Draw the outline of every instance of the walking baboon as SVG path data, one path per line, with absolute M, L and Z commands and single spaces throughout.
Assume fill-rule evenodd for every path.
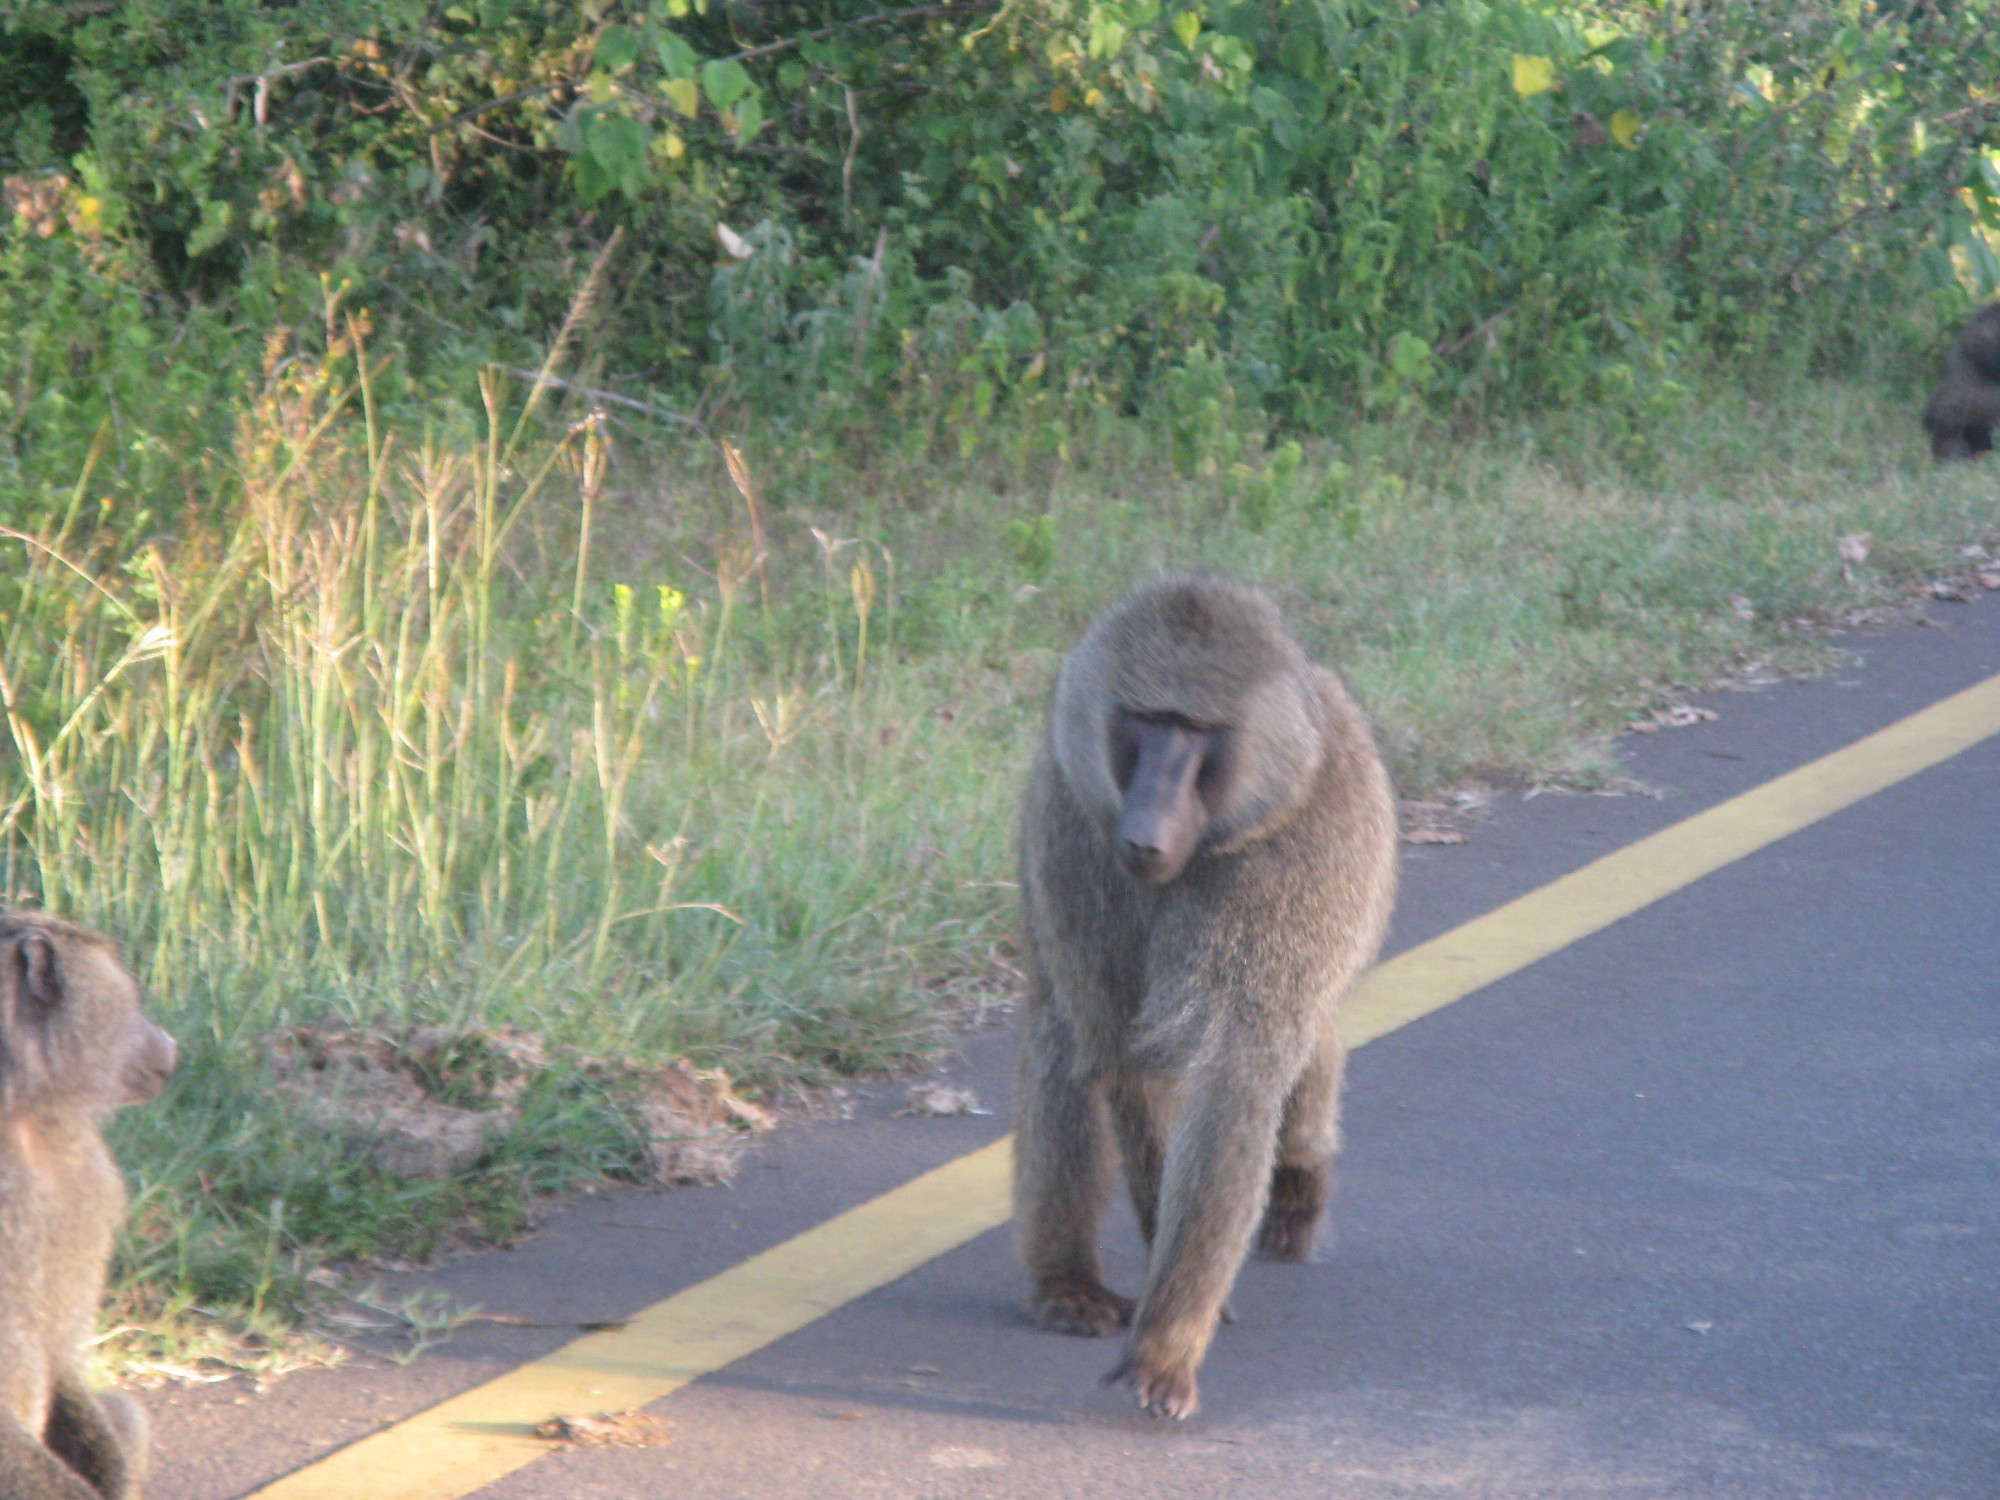
M 97 1396 L 84 1383 L 84 1346 L 94 1331 L 112 1239 L 127 1204 L 124 1184 L 100 1134 L 103 1120 L 119 1106 L 157 1096 L 177 1063 L 173 1039 L 143 1017 L 137 988 L 108 938 L 50 917 L 0 907 L 0 1496 L 7 1500 L 119 1500 L 137 1495 L 145 1448 L 144 1412 L 126 1395 Z
M 1143 585 L 1099 619 L 1060 668 L 1048 737 L 1025 801 L 1020 862 L 1029 993 L 1024 1014 L 1015 1184 L 1018 1243 L 1041 1320 L 1065 1331 L 1096 1335 L 1132 1325 L 1122 1360 L 1106 1380 L 1130 1378 L 1149 1412 L 1183 1418 L 1197 1408 L 1196 1375 L 1254 1230 L 1264 1254 L 1304 1260 L 1327 1201 L 1344 1053 L 1334 1022 L 1337 1002 L 1376 955 L 1394 898 L 1396 839 L 1392 792 L 1367 721 L 1336 675 L 1310 662 L 1261 591 L 1198 574 Z M 1114 1140 L 1150 1258 L 1137 1305 L 1102 1285 L 1096 1240 Z
M 1965 325 L 1946 357 L 1943 375 L 1924 406 L 1922 420 L 1930 436 L 1934 457 L 1940 460 L 1976 458 L 1992 450 L 1993 427 L 2000 423 L 2000 302 L 1984 307 Z

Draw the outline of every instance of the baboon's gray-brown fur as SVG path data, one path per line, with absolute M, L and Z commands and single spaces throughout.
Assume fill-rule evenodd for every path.
M 1977 458 L 1993 448 L 1993 429 L 2000 424 L 2000 302 L 1980 310 L 1964 327 L 1946 357 L 1943 375 L 1924 406 L 1922 420 L 1930 436 L 1934 457 L 1940 460 Z
M 1026 798 L 1020 851 L 1027 974 L 1016 1148 L 1016 1230 L 1037 1313 L 1047 1325 L 1090 1335 L 1132 1328 L 1116 1377 L 1130 1377 L 1150 1412 L 1181 1417 L 1197 1407 L 1196 1375 L 1254 1231 L 1261 1251 L 1281 1259 L 1305 1259 L 1327 1201 L 1344 1052 L 1334 1024 L 1337 1002 L 1374 958 L 1388 921 L 1395 883 L 1396 829 L 1391 788 L 1366 719 L 1335 675 L 1310 661 L 1261 591 L 1197 574 L 1145 584 L 1100 617 L 1061 667 L 1048 738 Z M 1102 1285 L 1096 1239 L 1115 1146 L 1151 1254 L 1137 1305 Z
M 101 1136 L 102 1122 L 116 1107 L 156 1096 L 176 1064 L 174 1041 L 141 1015 L 138 989 L 108 938 L 47 916 L 0 907 L 0 1496 L 7 1500 L 126 1500 L 137 1495 L 146 1448 L 142 1408 L 128 1396 L 94 1394 L 84 1382 L 84 1349 L 95 1328 L 112 1238 L 127 1206 L 123 1182 Z

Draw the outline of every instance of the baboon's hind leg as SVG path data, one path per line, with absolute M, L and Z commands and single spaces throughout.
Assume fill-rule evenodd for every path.
M 146 1465 L 148 1438 L 146 1415 L 134 1398 L 122 1392 L 94 1393 L 72 1379 L 59 1380 L 45 1438 L 48 1447 L 107 1500 L 128 1500 L 138 1494 Z
M 1046 1327 L 1093 1337 L 1115 1331 L 1129 1323 L 1134 1303 L 1103 1286 L 1097 1244 L 1099 1221 L 1108 1191 L 1111 1159 L 1107 1113 L 1101 1090 L 1076 1078 L 1073 1065 L 1074 1046 L 1067 1023 L 1044 1002 L 1031 999 L 1023 1030 L 1015 1151 L 1015 1210 L 1019 1256 L 1031 1278 L 1033 1312 Z
M 1300 1261 L 1307 1260 L 1330 1197 L 1330 1168 L 1339 1145 L 1339 1098 L 1346 1052 L 1334 1028 L 1327 1027 L 1306 1068 L 1287 1099 L 1269 1197 L 1255 1244 L 1259 1254 L 1277 1260 Z

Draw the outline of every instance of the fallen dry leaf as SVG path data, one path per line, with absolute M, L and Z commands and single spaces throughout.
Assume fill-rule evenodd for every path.
M 755 253 L 755 244 L 719 220 L 714 226 L 715 239 L 724 253 L 731 261 L 738 262 L 748 261 Z
M 1975 576 L 1981 587 L 1990 590 L 2000 590 L 2000 571 L 1981 569 Z
M 936 1081 L 926 1081 L 913 1085 L 907 1090 L 905 1104 L 894 1112 L 895 1117 L 985 1115 L 991 1112 L 980 1108 L 976 1095 L 972 1090 Z
M 534 1427 L 535 1435 L 549 1441 L 566 1443 L 576 1446 L 609 1446 L 651 1448 L 664 1446 L 671 1441 L 670 1425 L 665 1421 L 642 1410 L 598 1415 L 561 1415 L 550 1418 Z
M 1626 727 L 1631 732 L 1645 734 L 1655 733 L 1664 728 L 1683 727 L 1716 720 L 1719 716 L 1717 710 L 1693 705 L 1676 704 L 1650 711 L 1648 717 L 1632 721 Z
M 1666 727 L 1683 727 L 1697 723 L 1715 721 L 1719 716 L 1717 711 L 1709 708 L 1689 705 L 1673 705 L 1654 712 L 1654 720 Z
M 1969 602 L 1974 593 L 1963 578 L 1953 577 L 1934 580 L 1928 585 L 1927 591 L 1932 598 L 1948 602 Z
M 1469 842 L 1468 836 L 1461 832 L 1434 828 L 1418 828 L 1405 831 L 1401 836 L 1403 842 L 1418 845 L 1461 845 Z
M 1871 532 L 1861 532 L 1842 536 L 1836 541 L 1839 554 L 1846 563 L 1853 565 L 1864 563 L 1872 550 L 1874 539 Z

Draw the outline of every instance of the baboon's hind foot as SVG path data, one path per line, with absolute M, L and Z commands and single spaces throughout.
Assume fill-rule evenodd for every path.
M 1035 1316 L 1044 1327 L 1081 1336 L 1101 1336 L 1115 1332 L 1129 1325 L 1135 1306 L 1134 1300 L 1113 1292 L 1094 1279 L 1082 1277 L 1044 1278 L 1037 1286 L 1032 1303 Z
M 1259 1255 L 1276 1260 L 1297 1262 L 1308 1260 L 1329 1196 L 1327 1169 L 1281 1164 L 1274 1170 L 1270 1198 L 1255 1243 Z

